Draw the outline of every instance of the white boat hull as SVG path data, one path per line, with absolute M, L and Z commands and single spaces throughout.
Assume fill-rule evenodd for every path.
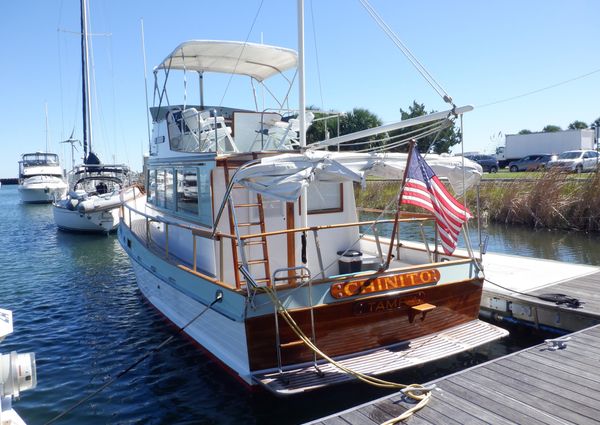
M 81 199 L 69 197 L 62 199 L 54 204 L 53 209 L 54 219 L 57 227 L 63 230 L 75 232 L 96 233 L 108 233 L 116 230 L 119 224 L 121 205 L 125 202 L 144 195 L 134 187 L 129 187 L 121 191 L 110 194 Z
M 36 179 L 36 181 L 32 182 L 25 181 L 24 183 L 18 186 L 18 188 L 22 202 L 27 203 L 50 203 L 65 196 L 67 191 L 67 186 L 65 182 L 57 178 Z
M 55 223 L 59 229 L 76 232 L 97 233 L 108 233 L 116 230 L 119 223 L 119 207 L 111 209 L 95 212 L 83 213 L 76 210 L 71 210 L 55 205 L 53 207 L 53 212 Z
M 193 320 L 207 305 L 197 299 L 202 296 L 212 297 L 209 302 L 213 300 L 215 287 L 207 282 L 205 286 L 194 277 L 174 266 L 163 261 L 159 260 L 146 252 L 141 255 L 131 256 L 131 261 L 139 289 L 145 298 L 162 314 L 170 321 L 179 327 L 187 326 L 184 331 L 195 341 L 231 370 L 245 382 L 250 385 L 255 385 L 250 373 L 247 351 L 245 324 L 242 317 L 243 307 L 239 307 L 240 317 L 229 317 L 209 308 L 200 318 Z M 135 238 L 127 228 L 121 227 L 119 231 L 119 239 L 124 249 L 129 252 L 127 240 L 134 244 Z M 176 286 L 187 286 L 188 282 L 192 286 L 199 289 L 198 293 L 193 294 Z M 223 304 L 227 304 L 235 296 L 226 291 Z M 167 279 L 160 278 L 168 275 Z

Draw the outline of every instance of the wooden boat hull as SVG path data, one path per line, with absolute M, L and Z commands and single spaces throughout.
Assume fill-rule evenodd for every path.
M 330 356 L 342 356 L 409 340 L 437 332 L 450 327 L 471 321 L 478 317 L 482 286 L 480 278 L 469 281 L 421 288 L 409 292 L 365 297 L 319 306 L 314 308 L 315 332 L 317 346 Z M 260 317 L 248 318 L 246 322 L 246 331 L 251 371 L 277 367 L 275 328 L 274 315 L 265 315 Z M 288 348 L 282 348 L 282 365 L 289 365 L 310 361 L 314 355 L 305 345 L 292 345 Z M 310 309 L 292 311 L 291 315 L 307 336 L 311 336 Z M 279 319 L 280 337 L 282 345 L 299 339 L 283 319 Z M 436 307 L 424 315 L 413 310 L 411 306 L 426 303 Z
M 249 304 L 244 292 L 226 288 L 195 275 L 171 261 L 161 258 L 126 226 L 119 226 L 119 241 L 130 257 L 140 290 L 144 297 L 168 319 L 180 327 L 186 326 L 185 332 L 250 386 L 257 384 L 256 374 L 277 370 L 277 352 L 274 309 L 263 294 L 257 297 L 256 304 L 263 306 L 255 309 Z M 355 297 L 316 306 L 314 311 L 317 346 L 332 357 L 350 357 L 373 350 L 428 336 L 455 326 L 473 322 L 478 316 L 482 285 L 481 279 L 475 278 L 466 281 L 419 287 L 407 291 Z M 281 349 L 283 369 L 293 368 L 313 361 L 313 354 L 305 345 L 297 343 L 298 338 L 281 318 L 279 322 L 281 343 L 290 347 Z M 291 314 L 306 334 L 311 335 L 309 308 L 291 308 Z M 217 291 L 223 292 L 223 302 L 210 309 L 198 321 L 193 318 L 212 301 Z M 425 313 L 415 311 L 412 307 L 427 303 L 436 307 Z M 285 298 L 285 291 L 281 291 L 280 296 Z

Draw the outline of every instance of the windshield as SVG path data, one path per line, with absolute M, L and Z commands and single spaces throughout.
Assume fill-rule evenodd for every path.
M 583 152 L 575 151 L 567 151 L 569 152 L 564 152 L 559 155 L 558 159 L 576 159 L 580 157 L 582 153 Z
M 27 165 L 58 165 L 58 157 L 56 154 L 44 153 L 36 153 L 34 154 L 27 154 L 23 155 L 23 163 Z

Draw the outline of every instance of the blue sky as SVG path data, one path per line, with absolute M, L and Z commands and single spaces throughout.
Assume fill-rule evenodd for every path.
M 371 0 L 373 7 L 459 105 L 472 104 L 476 109 L 465 116 L 465 151 L 492 151 L 498 133 L 511 134 L 525 128 L 538 132 L 548 123 L 566 128 L 574 119 L 589 123 L 600 116 L 600 2 L 596 0 L 466 1 L 410 2 Z M 198 1 L 114 0 L 90 0 L 96 98 L 94 102 L 94 147 L 103 161 L 125 162 L 139 171 L 147 144 L 143 64 L 140 21 L 144 21 L 149 88 L 152 84 L 151 69 L 180 43 L 190 39 L 244 40 L 297 48 L 296 7 L 294 0 L 263 0 L 257 20 L 250 31 L 261 0 Z M 46 149 L 45 103 L 48 109 L 50 149 L 60 153 L 64 167 L 70 167 L 70 150 L 59 144 L 75 129 L 75 137 L 81 138 L 79 39 L 79 0 L 24 0 L 1 2 L 0 37 L 2 100 L 0 107 L 0 177 L 15 177 L 21 153 Z M 347 111 L 355 107 L 367 108 L 387 123 L 399 118 L 399 108 L 407 109 L 414 99 L 425 104 L 428 110 L 446 110 L 446 106 L 368 15 L 358 0 L 306 0 L 306 48 L 307 104 L 328 109 Z M 592 74 L 535 94 L 491 105 L 495 102 L 561 83 L 588 73 Z M 206 103 L 218 104 L 223 95 L 223 86 L 210 88 Z M 225 103 L 234 106 L 239 101 L 235 90 L 228 90 Z

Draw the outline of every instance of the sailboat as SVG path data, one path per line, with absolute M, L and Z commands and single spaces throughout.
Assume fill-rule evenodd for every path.
M 48 115 L 46 110 L 46 151 L 23 154 L 19 163 L 19 169 L 18 188 L 22 202 L 27 203 L 49 203 L 64 196 L 67 192 L 68 186 L 64 178 L 58 155 L 48 151 Z
M 107 233 L 116 230 L 119 223 L 120 208 L 123 202 L 141 195 L 140 189 L 130 184 L 130 170 L 125 164 L 103 164 L 92 149 L 90 81 L 88 35 L 88 26 L 87 19 L 88 13 L 86 0 L 81 0 L 81 27 L 82 79 L 83 153 L 84 163 L 74 167 L 69 174 L 70 189 L 66 196 L 54 202 L 53 207 L 54 220 L 59 229 L 68 231 L 92 233 Z

